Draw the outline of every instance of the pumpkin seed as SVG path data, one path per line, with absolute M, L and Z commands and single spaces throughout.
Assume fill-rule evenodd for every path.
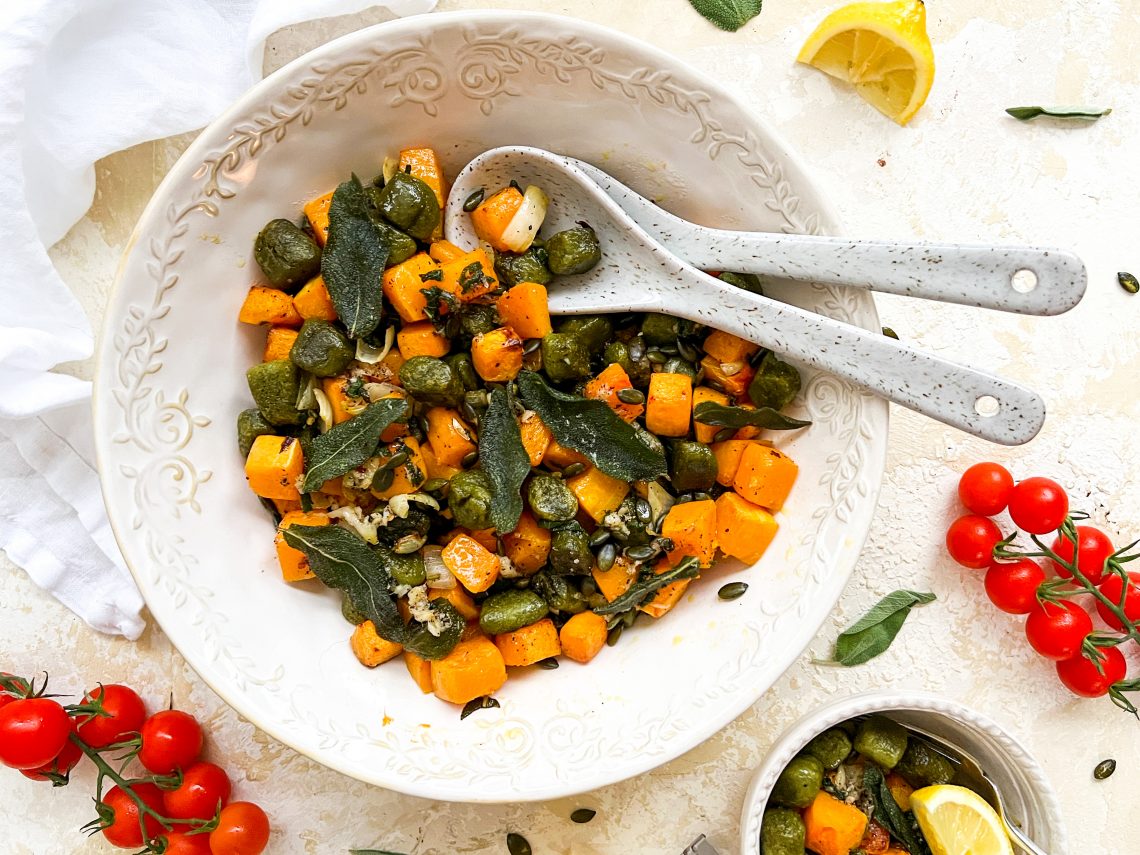
M 478 451 L 472 451 L 463 456 L 461 463 L 464 468 L 468 468 L 474 465 L 478 460 Z
M 617 391 L 616 396 L 622 403 L 634 405 L 643 404 L 645 400 L 645 394 L 639 390 L 632 388 L 624 388 Z
M 711 495 L 707 492 L 702 491 L 698 491 L 691 494 L 693 501 L 708 501 L 712 499 Z
M 411 456 L 406 452 L 399 452 L 391 457 L 384 463 L 383 468 L 391 470 L 394 470 L 407 463 Z
M 596 593 L 589 595 L 587 598 L 588 607 L 593 610 L 604 607 L 608 602 L 604 595 L 596 592 Z
M 697 348 L 681 340 L 677 340 L 677 350 L 680 356 L 690 362 L 697 362 L 700 357 L 700 353 Z
M 465 200 L 463 206 L 463 211 L 468 213 L 472 212 L 480 205 L 484 198 L 486 189 L 481 187 L 470 194 Z
M 1131 294 L 1135 294 L 1140 292 L 1140 282 L 1134 274 L 1122 271 L 1117 273 L 1117 278 L 1119 283 L 1124 290 Z
M 660 345 L 657 349 L 661 352 L 670 355 L 676 355 L 678 352 L 678 348 L 676 344 L 666 344 L 664 345 Z
M 570 464 L 560 471 L 564 478 L 570 478 L 583 473 L 586 469 L 586 464 L 579 462 Z
M 584 824 L 590 822 L 596 815 L 597 811 L 589 808 L 580 808 L 573 811 L 570 816 L 572 821 L 579 824 Z
M 370 486 L 372 490 L 384 491 L 391 487 L 394 481 L 395 476 L 392 469 L 382 468 L 375 473 Z
M 651 546 L 627 546 L 625 549 L 625 557 L 632 561 L 647 561 L 654 556 L 658 551 Z
M 735 433 L 735 429 L 731 428 L 723 428 L 714 435 L 713 442 L 723 442 L 732 438 Z
M 599 528 L 589 539 L 589 545 L 592 549 L 596 549 L 607 543 L 612 537 L 611 532 L 604 528 Z
M 441 491 L 448 483 L 447 479 L 436 477 L 438 478 L 432 478 L 427 481 L 421 486 L 421 490 L 428 493 L 435 493 Z
M 494 697 L 487 696 L 478 697 L 468 702 L 463 708 L 461 712 L 460 719 L 462 720 L 474 712 L 482 709 L 495 708 L 501 707 L 499 703 Z
M 621 621 L 625 628 L 631 628 L 635 623 L 641 613 L 636 610 L 630 610 L 622 615 Z
M 587 577 L 581 582 L 580 589 L 582 594 L 588 597 L 597 592 L 597 588 L 595 583 L 592 578 Z
M 541 346 L 542 341 L 541 338 L 534 338 L 526 341 L 524 345 L 523 352 L 524 355 L 529 355 L 538 350 Z
M 611 647 L 615 646 L 624 631 L 624 625 L 619 622 L 610 630 L 607 636 L 606 644 Z
M 507 847 L 510 855 L 532 855 L 532 850 L 531 846 L 525 837 L 513 832 L 507 834 Z
M 639 522 L 643 524 L 648 524 L 652 516 L 652 510 L 650 504 L 646 499 L 639 497 L 635 504 L 635 514 Z
M 551 657 L 540 661 L 537 663 L 538 667 L 547 670 L 553 670 L 559 668 L 559 661 L 555 658 Z
M 686 493 L 677 496 L 674 502 L 674 505 L 679 505 L 687 503 L 693 500 L 691 495 Z
M 883 335 L 894 339 L 899 341 L 899 336 L 892 328 L 884 326 L 882 329 L 882 333 Z
M 718 597 L 722 600 L 731 601 L 739 598 L 748 590 L 748 584 L 743 582 L 733 582 L 724 585 L 718 591 Z
M 411 554 L 417 552 L 426 544 L 427 538 L 425 534 L 413 533 L 405 536 L 396 541 L 393 547 L 393 553 L 404 555 Z
M 657 349 L 646 354 L 646 358 L 652 363 L 656 365 L 662 365 L 668 361 L 668 356 Z
M 602 546 L 597 555 L 597 564 L 599 571 L 605 572 L 611 569 L 616 562 L 617 554 L 617 546 L 613 543 L 607 543 Z
M 521 193 L 524 192 L 522 186 L 514 179 L 510 179 L 509 186 L 517 190 Z
M 460 404 L 460 411 L 466 421 L 473 426 L 477 426 L 479 421 L 479 414 L 472 405 L 467 401 L 465 401 Z
M 1096 780 L 1104 780 L 1111 776 L 1115 771 L 1117 765 L 1115 760 L 1110 758 L 1098 763 L 1094 769 L 1093 775 Z

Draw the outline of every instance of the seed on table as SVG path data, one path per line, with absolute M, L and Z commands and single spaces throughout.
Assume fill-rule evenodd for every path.
M 565 478 L 570 478 L 583 473 L 586 469 L 586 465 L 580 462 L 575 462 L 565 467 L 561 472 L 562 476 Z
M 1140 292 L 1140 282 L 1134 274 L 1122 271 L 1117 273 L 1118 282 L 1124 290 L 1131 294 L 1135 294 Z
M 596 815 L 597 811 L 589 808 L 579 808 L 572 812 L 570 817 L 573 822 L 580 824 L 584 824 L 590 822 Z
M 616 396 L 622 403 L 634 405 L 644 403 L 645 397 L 644 393 L 637 389 L 633 388 L 624 388 L 617 391 Z
M 737 599 L 742 596 L 748 590 L 748 584 L 743 582 L 732 582 L 721 587 L 718 591 L 718 597 L 722 600 L 728 601 Z
M 472 451 L 463 456 L 461 463 L 464 468 L 468 468 L 474 465 L 478 460 L 478 451 Z
M 899 336 L 892 328 L 885 326 L 882 329 L 882 334 L 887 337 L 899 340 Z
M 598 569 L 603 572 L 610 570 L 616 562 L 617 554 L 617 546 L 613 543 L 605 543 L 598 553 L 597 558 Z
M 1107 759 L 1097 764 L 1094 770 L 1093 775 L 1096 780 L 1104 780 L 1111 776 L 1115 771 L 1117 765 L 1115 759 Z
M 469 195 L 465 200 L 463 206 L 463 211 L 469 213 L 474 211 L 482 202 L 485 194 L 485 188 L 481 187 Z
M 512 832 L 507 834 L 507 847 L 510 855 L 532 855 L 532 848 L 526 838 L 519 834 Z

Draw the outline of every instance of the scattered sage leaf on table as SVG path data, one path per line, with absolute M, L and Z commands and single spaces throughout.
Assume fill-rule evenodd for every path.
M 930 603 L 936 599 L 934 593 L 924 593 L 905 590 L 898 590 L 884 597 L 854 624 L 839 635 L 836 641 L 833 660 L 824 664 L 836 664 L 847 666 L 863 664 L 887 650 L 899 632 L 913 606 Z
M 748 409 L 720 404 L 709 401 L 698 404 L 694 409 L 693 417 L 696 422 L 719 427 L 738 428 L 750 426 L 774 430 L 790 430 L 809 426 L 812 422 L 788 416 L 768 407 L 760 407 L 756 409 Z
M 1140 292 L 1140 282 L 1135 275 L 1125 271 L 1117 272 L 1118 282 L 1125 291 L 1131 294 L 1135 294 Z
M 388 398 L 370 404 L 356 416 L 313 438 L 307 451 L 307 468 L 301 487 L 303 494 L 319 489 L 326 481 L 344 474 L 361 465 L 377 451 L 383 431 L 407 412 L 407 401 L 399 398 Z
M 479 424 L 478 455 L 492 488 L 491 520 L 497 533 L 504 534 L 514 531 L 523 510 L 521 487 L 530 470 L 529 457 L 522 443 L 521 434 L 505 389 L 496 389 L 490 393 L 489 405 Z
M 1009 107 L 1004 112 L 1017 119 L 1023 121 L 1029 121 L 1039 117 L 1093 121 L 1108 115 L 1112 112 L 1112 108 L 1105 108 L 1074 106 L 1056 106 L 1052 107 L 1036 106 Z
M 667 585 L 679 580 L 695 578 L 699 573 L 699 563 L 696 557 L 690 556 L 683 559 L 674 567 L 665 572 L 634 583 L 625 593 L 601 607 L 594 609 L 595 613 L 603 616 L 622 612 L 637 606 L 647 597 Z
M 734 32 L 760 13 L 762 5 L 762 0 L 690 0 L 691 5 L 704 17 L 716 26 L 727 31 Z
M 668 472 L 664 453 L 650 448 L 638 437 L 636 429 L 622 419 L 604 402 L 563 393 L 548 386 L 537 373 L 522 370 L 517 379 L 520 396 L 526 407 L 536 412 L 560 444 L 583 454 L 600 470 L 611 477 L 626 481 L 651 481 Z
M 334 192 L 329 209 L 329 230 L 322 258 L 321 273 L 339 317 L 353 338 L 363 337 L 374 331 L 382 318 L 382 276 L 391 250 L 387 239 L 371 220 L 363 188 L 356 175 L 339 185 Z

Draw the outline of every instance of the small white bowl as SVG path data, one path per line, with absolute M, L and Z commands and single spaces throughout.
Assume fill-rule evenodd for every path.
M 854 717 L 874 713 L 884 714 L 904 725 L 912 724 L 934 735 L 942 735 L 976 758 L 1002 794 L 1008 810 L 1008 821 L 1022 828 L 1038 846 L 1051 855 L 1063 855 L 1067 850 L 1067 839 L 1056 794 L 1040 766 L 1023 745 L 989 718 L 953 701 L 920 692 L 878 691 L 849 697 L 813 711 L 803 717 L 781 736 L 755 774 L 747 791 L 741 821 L 740 852 L 744 855 L 760 855 L 760 830 L 762 817 L 776 779 L 787 764 L 812 738 L 827 729 Z

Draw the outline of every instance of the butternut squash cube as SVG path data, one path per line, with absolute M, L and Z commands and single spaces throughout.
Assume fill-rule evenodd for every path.
M 299 328 L 304 320 L 295 308 L 292 297 L 284 292 L 277 289 L 261 286 L 252 286 L 249 290 L 238 315 L 239 321 L 246 324 L 280 326 Z
M 294 438 L 269 435 L 262 435 L 255 439 L 246 461 L 245 470 L 249 485 L 256 495 L 271 499 L 300 500 L 300 494 L 296 485 L 303 471 L 304 462 L 300 442 Z
M 497 645 L 483 635 L 476 635 L 468 639 L 462 640 L 446 657 L 430 662 L 431 684 L 436 696 L 442 700 L 461 705 L 479 697 L 493 694 L 506 682 L 507 676 L 504 658 Z
M 586 611 L 572 616 L 563 626 L 559 633 L 562 652 L 566 657 L 580 663 L 587 663 L 593 659 L 606 644 L 608 633 L 605 618 L 590 611 Z
M 450 342 L 448 338 L 437 332 L 431 323 L 426 320 L 413 323 L 406 324 L 397 332 L 397 343 L 401 356 L 405 361 L 419 355 L 441 357 L 447 354 L 450 349 Z
M 729 401 L 728 396 L 707 386 L 700 386 L 693 390 L 693 403 L 694 417 L 697 406 L 702 403 L 708 402 L 727 405 Z M 697 441 L 708 444 L 712 442 L 715 435 L 722 429 L 714 425 L 709 425 L 698 422 L 694 419 L 694 430 Z
M 439 265 L 426 253 L 420 252 L 384 271 L 382 289 L 384 295 L 405 323 L 409 323 L 427 320 L 426 310 L 427 298 L 422 292 L 430 287 L 442 283 L 423 280 L 422 275 L 439 269 Z
M 661 436 L 680 437 L 688 434 L 692 407 L 692 380 L 689 375 L 660 372 L 651 375 L 646 412 L 646 427 L 651 433 Z
M 626 422 L 632 422 L 642 415 L 646 407 L 642 404 L 631 404 L 622 402 L 618 396 L 620 390 L 634 388 L 627 373 L 619 363 L 611 363 L 585 386 L 584 393 L 585 397 L 603 401 Z
M 314 578 L 308 559 L 305 553 L 287 544 L 282 533 L 286 529 L 293 525 L 312 526 L 328 526 L 330 521 L 326 513 L 320 512 L 305 512 L 298 510 L 284 513 L 276 532 L 274 542 L 284 581 L 293 582 Z
M 609 570 L 603 571 L 595 564 L 592 571 L 592 576 L 599 590 L 610 603 L 625 593 L 632 585 L 636 578 L 637 572 L 636 565 L 624 557 L 619 555 L 613 566 Z
M 415 492 L 427 479 L 427 465 L 422 454 L 420 443 L 413 436 L 406 436 L 389 443 L 380 453 L 383 458 L 388 459 L 404 451 L 410 456 L 406 463 L 396 468 L 391 485 L 385 489 L 371 491 L 375 497 L 386 500 L 396 495 Z
M 266 343 L 263 355 L 263 362 L 269 362 L 288 359 L 290 351 L 298 335 L 296 330 L 288 327 L 280 326 L 271 326 L 267 332 Z
M 734 335 L 720 330 L 714 330 L 704 339 L 703 348 L 706 353 L 721 363 L 732 363 L 745 361 L 760 349 L 759 345 L 752 343 Z
M 755 370 L 746 361 L 738 362 L 722 363 L 711 355 L 706 355 L 702 360 L 701 364 L 704 369 L 706 382 L 715 387 L 725 392 L 734 399 L 738 400 L 746 398 L 747 390 L 750 383 L 755 374 Z
M 548 466 L 560 469 L 575 463 L 590 464 L 589 458 L 575 450 L 562 445 L 552 438 L 541 461 Z
M 494 636 L 494 643 L 500 652 L 506 665 L 514 667 L 521 667 L 533 664 L 542 660 L 559 656 L 562 651 L 558 631 L 550 618 L 543 618 L 537 622 L 514 631 Z
M 375 667 L 394 658 L 403 651 L 402 645 L 384 639 L 379 636 L 372 621 L 367 620 L 356 626 L 350 640 L 351 649 L 358 660 L 367 667 Z
M 734 439 L 711 444 L 711 448 L 718 463 L 717 482 L 724 486 L 731 487 L 745 449 L 751 444 L 750 440 Z
M 431 662 L 405 650 L 404 655 L 406 667 L 413 680 L 424 694 L 432 693 L 433 689 L 431 671 Z
M 471 251 L 454 260 L 441 265 L 443 279 L 438 283 L 440 287 L 458 296 L 461 301 L 468 302 L 476 299 L 496 289 L 499 285 L 491 261 L 484 249 L 480 248 Z
M 333 321 L 337 319 L 337 312 L 322 276 L 317 276 L 304 285 L 293 298 L 294 306 L 301 317 L 305 319 L 320 319 L 328 321 Z
M 732 492 L 726 492 L 716 499 L 717 538 L 719 547 L 725 554 L 739 559 L 747 564 L 752 564 L 760 559 L 771 543 L 778 529 L 778 523 L 769 512 Z
M 638 610 L 655 618 L 661 618 L 680 601 L 691 581 L 690 579 L 680 579 L 666 585 L 658 590 L 650 600 L 639 606 Z M 659 575 L 667 571 L 670 566 L 668 558 L 662 558 L 654 568 L 655 575 Z
M 538 415 L 532 411 L 527 411 L 521 419 L 519 424 L 522 441 L 532 467 L 537 467 L 542 463 L 552 440 L 552 435 L 550 431 Z
M 429 248 L 429 256 L 440 264 L 441 264 L 461 258 L 466 251 L 445 240 L 437 240 L 432 242 Z
M 478 449 L 473 433 L 456 410 L 444 407 L 433 407 L 427 411 L 426 418 L 428 423 L 427 438 L 437 464 L 452 468 L 458 468 L 467 454 Z
M 798 466 L 788 457 L 781 452 L 758 442 L 751 442 L 743 452 L 732 484 L 738 494 L 752 503 L 773 511 L 780 511 L 791 490 L 798 474 Z
M 578 499 L 580 508 L 586 512 L 594 522 L 600 523 L 606 514 L 617 509 L 629 491 L 630 483 L 613 478 L 595 467 L 590 467 L 583 473 L 566 480 L 566 485 Z
M 512 219 L 522 206 L 524 199 L 522 194 L 515 186 L 508 186 L 495 193 L 479 204 L 471 214 L 471 224 L 477 236 L 483 241 L 487 242 L 498 252 L 506 251 L 510 249 L 502 240 L 503 235 Z
M 471 358 L 476 371 L 483 380 L 490 382 L 506 382 L 515 379 L 522 367 L 523 361 L 523 341 L 512 328 L 505 326 L 474 336 L 471 347 Z
M 462 587 L 458 585 L 450 589 L 430 589 L 428 595 L 430 599 L 446 599 L 466 621 L 472 621 L 478 619 L 480 612 L 480 608 Z
M 503 324 L 511 327 L 524 339 L 542 338 L 553 331 L 549 310 L 547 289 L 541 283 L 523 282 L 516 285 L 498 298 L 497 303 L 498 311 Z
M 429 442 L 421 445 L 421 453 L 425 462 L 427 475 L 428 479 L 441 478 L 448 480 L 454 475 L 461 471 L 460 468 L 448 465 L 441 464 L 438 460 L 432 447 Z
M 664 558 L 668 566 L 674 566 L 685 556 L 697 556 L 701 567 L 712 566 L 717 547 L 717 523 L 716 504 L 711 500 L 701 500 L 675 505 L 669 511 L 662 525 L 662 535 L 672 540 L 675 547 Z
M 547 563 L 551 547 L 552 535 L 549 530 L 540 526 L 530 512 L 524 510 L 514 531 L 503 536 L 503 543 L 506 554 L 516 569 L 524 575 L 533 575 Z
M 498 578 L 502 565 L 497 557 L 476 540 L 467 534 L 460 534 L 444 547 L 441 557 L 445 565 L 466 589 L 472 593 L 480 593 L 488 589 Z
M 313 232 L 314 239 L 322 246 L 326 243 L 329 229 L 329 211 L 334 191 L 329 192 L 313 199 L 304 205 L 303 210 Z

